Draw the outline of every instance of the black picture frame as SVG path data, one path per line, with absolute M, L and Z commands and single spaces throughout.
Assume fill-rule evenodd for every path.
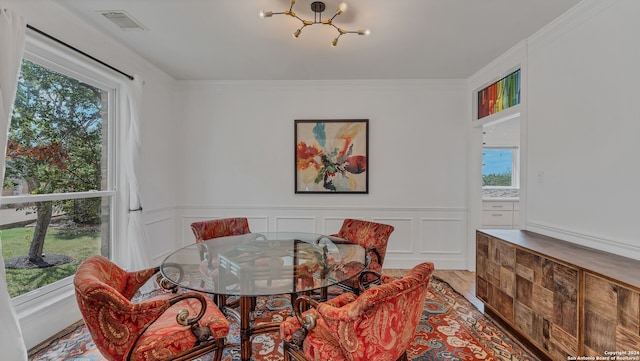
M 369 190 L 368 172 L 369 168 L 369 119 L 349 119 L 335 120 L 294 120 L 294 155 L 295 193 L 340 194 L 368 194 Z

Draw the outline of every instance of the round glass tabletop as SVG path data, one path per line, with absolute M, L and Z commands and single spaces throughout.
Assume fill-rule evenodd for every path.
M 306 292 L 327 287 L 354 277 L 364 270 L 368 262 L 368 257 L 363 247 L 340 238 L 314 233 L 286 232 L 266 232 L 216 238 L 182 247 L 165 258 L 160 269 L 164 278 L 175 285 L 196 291 L 229 296 L 264 296 L 268 295 Z

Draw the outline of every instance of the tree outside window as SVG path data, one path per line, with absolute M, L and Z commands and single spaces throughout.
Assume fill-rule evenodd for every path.
M 106 188 L 106 128 L 108 92 L 25 59 L 22 65 L 12 117 L 8 143 L 6 168 L 3 188 L 21 190 L 13 192 L 31 195 L 62 194 L 102 190 Z M 10 205 L 26 215 L 33 212 L 36 217 L 34 224 L 2 225 L 5 230 L 2 240 L 10 294 L 14 296 L 73 274 L 79 263 L 90 254 L 103 253 L 101 227 L 104 210 L 109 201 L 99 196 L 37 201 Z M 23 277 L 24 270 L 42 270 L 35 283 L 17 291 L 12 289 L 11 276 Z

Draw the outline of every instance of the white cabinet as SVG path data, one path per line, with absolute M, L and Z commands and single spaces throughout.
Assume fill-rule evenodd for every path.
M 484 200 L 482 210 L 482 228 L 503 229 L 511 229 L 518 228 L 519 218 L 519 202 L 511 200 L 496 200 Z

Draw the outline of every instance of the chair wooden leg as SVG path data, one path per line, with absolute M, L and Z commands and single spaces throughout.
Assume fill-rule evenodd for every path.
M 216 348 L 214 352 L 214 355 L 213 360 L 216 361 L 221 361 L 222 359 L 223 352 L 225 347 L 225 338 L 220 338 L 216 340 Z
M 291 357 L 288 351 L 288 349 L 286 345 L 283 346 L 284 356 L 284 361 L 291 361 Z

